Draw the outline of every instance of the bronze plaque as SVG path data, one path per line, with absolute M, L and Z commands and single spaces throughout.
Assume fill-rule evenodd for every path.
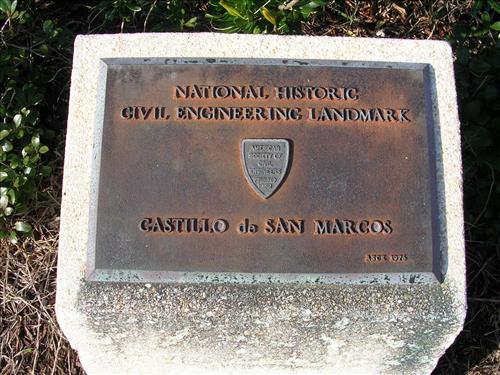
M 432 112 L 431 67 L 425 64 L 399 64 L 334 61 L 179 59 L 103 59 L 101 80 L 104 103 L 95 129 L 102 144 L 96 144 L 96 188 L 87 274 L 90 281 L 278 281 L 335 282 L 339 280 L 364 280 L 376 274 L 407 275 L 409 281 L 439 280 L 439 226 L 436 200 L 435 151 L 435 133 Z

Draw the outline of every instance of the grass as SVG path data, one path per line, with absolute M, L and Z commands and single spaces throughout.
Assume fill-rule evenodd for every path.
M 76 353 L 72 351 L 57 324 L 54 311 L 56 267 L 64 140 L 61 135 L 52 146 L 54 150 L 51 166 L 54 174 L 41 185 L 38 198 L 23 218 L 33 223 L 33 234 L 14 245 L 5 240 L 0 240 L 0 375 L 15 374 L 84 374 Z M 468 300 L 469 307 L 464 330 L 442 358 L 433 374 L 500 375 L 500 237 L 498 231 L 489 236 L 483 235 L 488 225 L 484 213 L 499 193 L 489 188 L 495 186 L 498 174 L 485 168 L 482 173 L 466 174 L 466 237 Z M 404 3 L 385 0 L 366 1 L 346 0 L 329 2 L 322 11 L 318 11 L 299 23 L 300 32 L 311 35 L 390 37 L 428 39 L 445 39 L 457 23 L 471 23 L 472 0 L 431 1 L 419 0 Z M 164 31 L 210 31 L 215 26 L 204 16 L 206 12 L 214 12 L 208 1 L 135 1 L 141 4 L 140 10 L 134 7 L 109 15 L 116 2 L 107 1 L 79 3 L 57 8 L 57 2 L 47 1 L 44 6 L 59 9 L 66 27 L 76 33 Z M 52 128 L 64 129 L 68 92 L 66 82 L 62 82 L 57 93 L 57 116 L 46 114 L 46 119 L 59 121 Z M 492 194 L 482 194 L 477 201 L 474 191 L 481 187 Z M 459 74 L 456 81 L 463 79 L 468 83 L 472 79 Z M 161 4 L 162 8 L 154 8 L 153 4 Z

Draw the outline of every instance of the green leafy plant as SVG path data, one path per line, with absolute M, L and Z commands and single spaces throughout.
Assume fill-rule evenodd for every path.
M 192 8 L 196 9 L 196 1 L 172 0 L 168 1 L 148 0 L 103 0 L 94 9 L 91 16 L 94 21 L 101 20 L 101 22 L 97 28 L 97 32 L 114 27 L 119 24 L 119 32 L 134 31 L 181 31 L 187 29 L 192 29 L 198 25 L 198 17 L 192 14 Z
M 470 24 L 460 24 L 456 25 L 450 38 L 450 40 L 457 48 L 466 49 L 477 52 L 479 49 L 490 46 L 498 41 L 498 33 L 500 30 L 500 2 L 497 0 L 475 0 L 471 9 L 471 16 L 474 22 Z
M 9 237 L 12 242 L 17 241 L 18 233 L 30 233 L 31 225 L 18 217 L 26 211 L 31 200 L 36 197 L 40 181 L 51 173 L 51 168 L 45 164 L 44 155 L 50 150 L 45 141 L 54 133 L 40 126 L 41 118 L 40 110 L 46 105 L 44 101 L 51 75 L 57 67 L 43 64 L 60 58 L 61 53 L 59 49 L 66 41 L 63 36 L 63 31 L 55 21 L 48 19 L 44 20 L 34 17 L 31 1 L 24 1 L 22 9 L 18 1 L 0 0 L 0 34 L 2 51 L 0 55 L 0 238 Z
M 300 27 L 301 23 L 307 20 L 313 13 L 321 10 L 327 4 L 327 0 L 294 0 L 290 1 L 264 0 L 210 0 L 210 12 L 205 15 L 212 23 L 217 30 L 232 33 L 236 32 L 255 33 L 290 33 L 300 31 Z

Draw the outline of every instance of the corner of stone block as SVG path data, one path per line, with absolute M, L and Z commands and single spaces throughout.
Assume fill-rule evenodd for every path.
M 89 37 L 88 35 L 78 34 L 80 35 L 77 35 L 74 41 L 74 48 L 75 50 L 81 48 L 82 46 Z
M 436 53 L 442 58 L 449 59 L 452 63 L 453 59 L 453 50 L 451 45 L 448 41 L 442 40 L 435 40 L 433 41 L 432 42 Z

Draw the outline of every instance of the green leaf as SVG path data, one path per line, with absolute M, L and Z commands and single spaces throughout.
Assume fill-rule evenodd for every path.
M 18 240 L 17 233 L 15 231 L 11 231 L 9 234 L 9 239 L 12 244 L 17 244 Z
M 49 53 L 49 49 L 48 45 L 44 43 L 45 44 L 43 44 L 39 47 L 40 51 L 43 55 L 47 55 Z
M 196 27 L 197 21 L 197 17 L 192 17 L 192 18 L 188 20 L 188 21 L 184 23 L 184 26 L 189 27 L 191 28 Z
M 19 221 L 15 223 L 14 227 L 17 232 L 22 232 L 26 233 L 31 231 L 32 229 L 31 225 L 27 223 L 22 221 Z
M 477 12 L 481 11 L 481 10 L 483 6 L 483 1 L 481 0 L 475 0 L 472 6 L 472 10 L 473 12 Z
M 8 176 L 7 172 L 1 171 L 0 174 L 0 182 L 1 182 L 7 178 Z
M 27 179 L 25 176 L 18 176 L 20 177 L 16 177 L 14 180 L 13 186 L 16 188 L 20 188 L 22 186 L 26 183 Z
M 0 198 L 0 207 L 1 209 L 5 209 L 8 206 L 9 202 L 8 197 L 5 195 L 1 195 Z
M 15 155 L 16 157 L 8 160 L 10 160 L 10 168 L 15 169 L 19 166 L 20 162 L 19 157 L 16 155 Z
M 44 145 L 45 146 L 41 146 L 39 150 L 39 153 L 44 154 L 48 152 L 49 150 L 49 148 L 48 147 Z
M 11 9 L 12 4 L 10 0 L 0 0 L 0 11 L 1 11 L 7 15 L 10 15 Z
M 15 204 L 16 200 L 16 194 L 14 189 L 8 189 L 7 192 L 8 200 L 10 204 Z
M 302 8 L 315 9 L 319 7 L 323 6 L 327 4 L 327 1 L 325 0 L 313 0 L 315 1 L 311 1 L 300 8 Z
M 489 0 L 488 2 L 491 8 L 495 10 L 498 13 L 500 13 L 500 5 L 497 1 L 493 0 Z
M 50 34 L 51 34 L 54 28 L 54 24 L 52 20 L 45 20 L 42 27 L 45 33 Z
M 33 95 L 31 104 L 34 105 L 38 105 L 43 99 L 43 95 L 39 93 L 37 93 Z
M 13 208 L 9 206 L 10 207 L 6 207 L 4 210 L 4 214 L 7 216 L 9 216 L 13 213 L 14 209 Z
M 0 140 L 1 140 L 8 136 L 11 133 L 7 130 L 3 130 L 1 131 L 0 132 Z
M 25 157 L 32 153 L 33 149 L 29 144 L 28 146 L 26 146 L 22 149 L 21 153 L 23 157 L 23 158 L 27 158 Z
M 485 27 L 481 28 L 474 32 L 473 33 L 474 36 L 478 37 L 482 37 L 489 33 L 489 28 L 486 24 Z
M 13 147 L 12 143 L 6 140 L 6 141 L 3 142 L 1 147 L 4 152 L 8 152 L 12 150 L 13 148 Z
M 276 26 L 277 24 L 276 19 L 269 10 L 265 7 L 264 6 L 261 10 L 261 12 L 265 19 L 270 22 L 273 26 Z
M 21 114 L 16 114 L 13 119 L 14 123 L 16 126 L 17 127 L 21 125 L 22 121 L 23 118 Z
M 36 148 L 40 146 L 40 138 L 38 134 L 34 136 L 33 136 L 31 140 L 31 142 L 32 146 Z
M 237 17 L 243 19 L 245 18 L 239 13 L 237 9 L 230 5 L 225 1 L 224 0 L 220 0 L 219 3 L 228 13 L 234 17 Z
M 40 174 L 44 177 L 48 177 L 52 172 L 52 168 L 49 166 L 42 166 L 40 170 Z
M 491 25 L 490 24 L 490 28 L 496 31 L 500 31 L 500 21 L 498 21 L 496 22 Z
M 132 4 L 128 4 L 128 2 L 126 5 L 128 9 L 134 12 L 137 12 L 141 11 L 141 7 L 137 5 Z

